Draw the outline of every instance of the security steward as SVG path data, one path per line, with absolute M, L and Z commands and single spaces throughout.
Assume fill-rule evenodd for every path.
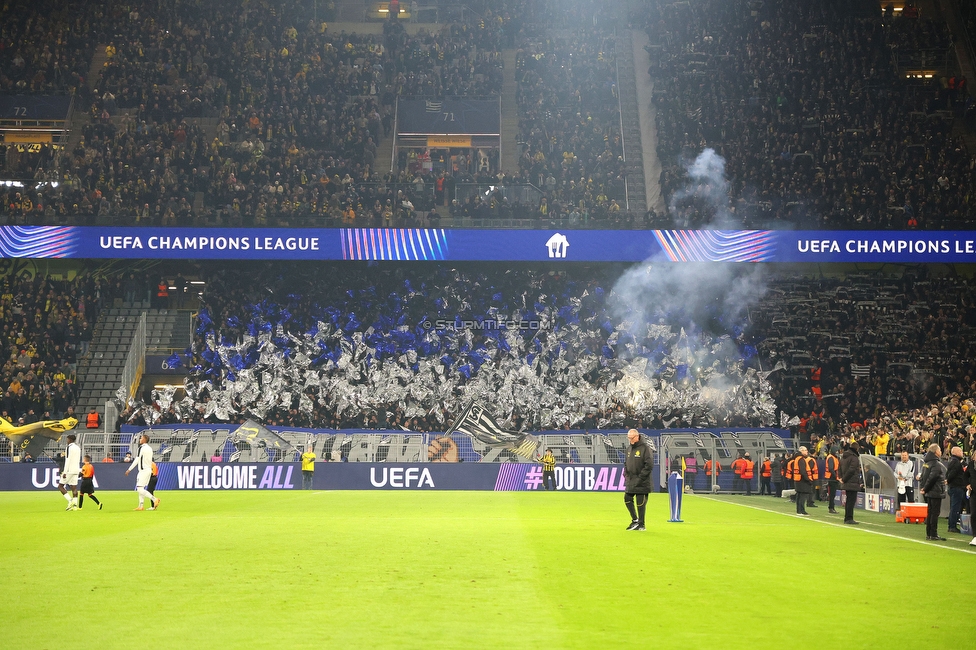
M 840 485 L 839 474 L 840 461 L 832 447 L 825 460 L 825 464 L 824 479 L 826 480 L 828 492 L 827 496 L 829 508 L 828 512 L 832 514 L 837 514 L 834 505 L 837 491 Z
M 96 429 L 100 428 L 101 424 L 101 420 L 99 415 L 97 412 L 96 407 L 92 407 L 86 417 L 86 429 Z
M 754 475 L 755 463 L 751 458 L 749 452 L 746 452 L 741 460 L 740 469 L 741 467 L 741 477 L 744 483 L 746 496 L 751 496 L 752 492 L 752 482 Z
M 810 456 L 807 447 L 801 445 L 800 450 L 800 456 L 796 459 L 795 482 L 797 494 L 796 507 L 797 515 L 808 516 L 805 507 L 808 499 L 812 498 L 813 485 L 817 478 L 817 467 L 816 460 Z
M 721 467 L 720 462 L 714 461 L 710 458 L 704 464 L 706 478 L 708 476 L 709 487 L 718 486 L 718 478 L 721 472 Z M 711 479 L 714 475 L 714 481 Z
M 627 530 L 645 531 L 645 514 L 648 497 L 651 490 L 653 462 L 652 451 L 649 445 L 640 435 L 636 429 L 630 429 L 627 435 L 630 446 L 627 451 L 624 470 L 625 482 L 625 489 L 624 502 L 631 516 L 632 520 Z
M 760 476 L 761 480 L 760 489 L 760 495 L 772 495 L 771 483 L 772 469 L 772 464 L 770 459 L 767 455 L 762 462 Z
M 732 490 L 734 492 L 738 492 L 742 490 L 741 484 L 742 480 L 741 471 L 742 473 L 742 465 L 744 460 L 741 454 L 730 464 L 735 476 L 733 477 Z
M 785 472 L 784 477 L 786 482 L 792 489 L 796 490 L 797 472 L 797 463 L 800 456 L 799 452 L 796 452 L 792 458 L 785 464 Z M 791 501 L 795 502 L 797 498 L 795 494 L 791 497 Z
M 544 454 L 540 459 L 543 466 L 543 475 L 542 477 L 543 485 L 547 491 L 551 490 L 556 491 L 556 482 L 554 470 L 556 462 L 554 455 L 551 449 L 547 448 Z M 550 486 L 550 479 L 551 481 L 551 489 Z
M 160 278 L 160 279 L 157 285 L 157 291 L 156 296 L 157 308 L 167 308 L 169 305 L 169 290 L 168 283 L 165 278 Z

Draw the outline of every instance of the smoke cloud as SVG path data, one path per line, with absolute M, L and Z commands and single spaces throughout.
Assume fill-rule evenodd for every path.
M 687 184 L 672 194 L 669 206 L 671 214 L 676 224 L 683 228 L 691 227 L 724 228 L 732 227 L 734 220 L 730 209 L 729 184 L 725 175 L 725 160 L 711 148 L 707 148 L 692 161 L 682 161 L 689 178 Z
M 657 262 L 649 260 L 624 273 L 615 283 L 610 308 L 635 339 L 647 341 L 672 339 L 669 344 L 657 346 L 657 354 L 651 357 L 645 372 L 652 385 L 655 379 L 699 391 L 699 404 L 703 400 L 715 408 L 708 419 L 723 420 L 738 414 L 729 412 L 730 395 L 750 392 L 762 400 L 769 390 L 769 383 L 756 381 L 755 373 L 746 370 L 744 362 L 754 352 L 742 335 L 748 325 L 748 312 L 765 294 L 768 289 L 763 266 L 741 264 Z M 672 197 L 672 213 L 693 216 L 704 228 L 719 228 L 731 221 L 728 181 L 725 177 L 725 160 L 712 149 L 707 149 L 686 166 L 690 181 Z M 751 402 L 740 400 L 736 404 L 743 406 Z

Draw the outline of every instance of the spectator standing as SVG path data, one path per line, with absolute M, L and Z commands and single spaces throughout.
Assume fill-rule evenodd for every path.
M 770 495 L 777 497 L 782 497 L 782 485 L 783 459 L 782 455 L 778 454 L 772 459 L 770 468 L 771 476 L 770 475 L 771 489 Z
M 962 461 L 964 457 L 962 448 L 958 446 L 953 446 L 950 451 L 950 458 L 946 467 L 946 480 L 950 502 L 950 509 L 948 523 L 948 531 L 952 533 L 960 533 L 959 522 L 966 493 L 967 478 Z
M 686 490 L 693 490 L 695 486 L 695 480 L 698 474 L 697 463 L 697 457 L 693 454 L 689 454 L 685 460 L 684 485 Z
M 303 489 L 308 490 L 312 489 L 316 455 L 310 445 L 301 455 L 302 469 Z
M 840 474 L 845 495 L 845 524 L 854 525 L 859 524 L 854 519 L 854 511 L 858 493 L 861 487 L 861 472 L 859 454 L 859 446 L 856 442 L 850 444 L 841 457 Z
M 976 522 L 972 521 L 976 512 L 976 450 L 974 450 L 971 455 L 969 464 L 966 471 L 968 483 L 967 490 L 967 494 L 969 498 L 969 508 L 971 520 L 971 529 L 973 530 L 974 536 L 970 543 L 970 546 L 976 546 Z
M 945 538 L 939 536 L 937 530 L 942 501 L 946 496 L 946 469 L 941 461 L 942 451 L 938 444 L 934 443 L 928 447 L 919 481 L 920 492 L 925 498 L 928 507 L 926 522 L 926 539 L 930 541 L 945 541 Z
M 176 308 L 181 309 L 184 307 L 188 283 L 186 279 L 182 276 L 182 273 L 178 273 L 174 281 L 175 291 L 175 304 Z
M 825 460 L 825 465 L 824 478 L 827 483 L 827 490 L 828 512 L 832 514 L 836 514 L 835 503 L 835 499 L 840 482 L 840 460 L 834 452 L 833 448 L 830 448 L 827 456 Z
M 898 504 L 905 502 L 914 503 L 914 462 L 911 460 L 907 451 L 903 451 L 900 456 L 900 460 L 895 467 L 895 474 L 897 482 Z

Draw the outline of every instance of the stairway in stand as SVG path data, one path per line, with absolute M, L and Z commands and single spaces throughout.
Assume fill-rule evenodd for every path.
M 625 208 L 629 211 L 641 214 L 647 211 L 647 203 L 643 162 L 643 154 L 636 85 L 636 81 L 631 33 L 630 29 L 620 29 L 617 34 L 615 44 L 615 52 L 617 67 L 617 85 L 621 114 L 620 118 L 622 131 L 627 192 L 627 204 Z

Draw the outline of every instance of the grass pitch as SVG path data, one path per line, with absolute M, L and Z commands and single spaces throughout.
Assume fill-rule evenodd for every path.
M 789 515 L 790 503 L 763 497 L 686 497 L 682 524 L 667 524 L 667 495 L 651 495 L 646 533 L 624 531 L 629 520 L 619 494 L 594 493 L 388 492 L 168 492 L 159 512 L 133 512 L 134 493 L 100 492 L 106 509 L 64 512 L 64 500 L 54 493 L 0 493 L 0 589 L 4 624 L 0 647 L 37 649 L 79 644 L 92 649 L 145 647 L 216 648 L 382 647 L 419 648 L 683 647 L 750 648 L 967 647 L 973 637 L 964 604 L 976 598 L 970 538 L 924 543 L 924 526 L 894 524 L 891 516 L 859 512 L 860 528 L 844 527 L 822 507 L 807 521 Z

